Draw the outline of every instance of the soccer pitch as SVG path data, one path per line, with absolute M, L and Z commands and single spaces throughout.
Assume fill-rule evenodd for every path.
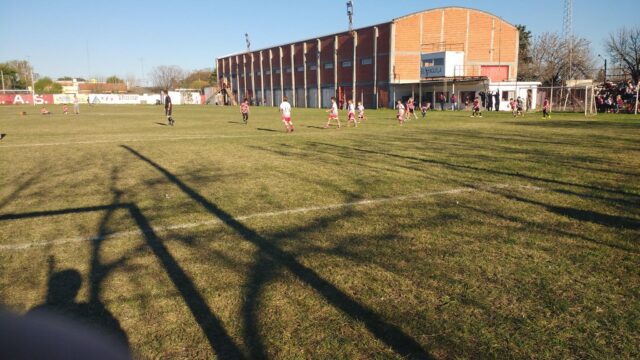
M 0 132 L 8 134 L 0 143 L 0 305 L 22 315 L 37 307 L 47 307 L 99 326 L 126 340 L 132 354 L 144 358 L 348 358 L 637 358 L 640 354 L 640 116 L 604 115 L 587 119 L 578 114 L 556 114 L 544 121 L 538 113 L 515 119 L 508 114 L 485 113 L 484 119 L 470 118 L 468 112 L 434 112 L 399 127 L 392 110 L 367 111 L 368 120 L 356 128 L 346 128 L 345 113 L 341 111 L 342 129 L 321 129 L 327 118 L 323 110 L 293 109 L 294 133 L 286 134 L 276 108 L 252 108 L 248 125 L 243 125 L 238 108 L 179 106 L 174 109 L 175 127 L 168 127 L 160 106 L 82 106 L 80 115 L 63 115 L 57 106 L 51 116 L 36 115 L 37 107 L 0 106 Z M 77 295 L 69 281 L 79 274 L 81 279 Z

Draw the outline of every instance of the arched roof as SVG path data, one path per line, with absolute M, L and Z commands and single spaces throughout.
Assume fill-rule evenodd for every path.
M 513 28 L 517 28 L 513 24 L 496 15 L 486 11 L 473 8 L 456 6 L 445 6 L 447 7 L 431 8 L 433 9 L 423 10 L 412 13 L 393 19 L 393 22 L 423 13 L 425 13 L 450 9 L 468 10 L 477 12 L 485 14 L 496 18 L 508 25 L 512 26 Z

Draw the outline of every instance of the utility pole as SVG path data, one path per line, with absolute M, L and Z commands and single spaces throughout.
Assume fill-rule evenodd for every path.
M 604 76 L 603 83 L 604 84 L 606 84 L 607 74 L 607 59 L 603 57 L 599 54 L 598 53 L 598 57 L 600 57 L 604 62 L 604 71 L 603 78 Z
M 4 77 L 3 70 L 0 70 L 0 76 L 2 80 L 2 88 L 4 94 L 5 92 L 5 86 Z
M 248 33 L 243 34 L 245 35 L 245 39 L 247 51 L 248 54 L 250 51 L 250 47 L 251 45 Z

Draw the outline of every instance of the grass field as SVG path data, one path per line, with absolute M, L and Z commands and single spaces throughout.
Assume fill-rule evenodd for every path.
M 391 110 L 368 111 L 369 120 L 358 128 L 322 129 L 326 114 L 320 110 L 294 109 L 295 133 L 286 134 L 275 109 L 253 107 L 249 125 L 242 125 L 237 108 L 175 107 L 176 128 L 167 127 L 160 106 L 83 106 L 81 116 L 61 115 L 56 106 L 52 116 L 33 115 L 33 107 L 0 107 L 0 132 L 9 134 L 0 143 L 0 303 L 21 315 L 41 306 L 82 318 L 126 339 L 132 353 L 139 358 L 263 358 L 310 359 L 477 358 L 632 359 L 640 356 L 640 117 L 611 114 L 588 119 L 576 114 L 555 114 L 551 121 L 534 114 L 518 119 L 499 113 L 472 120 L 467 113 L 437 113 L 399 127 Z M 22 109 L 31 115 L 18 117 Z

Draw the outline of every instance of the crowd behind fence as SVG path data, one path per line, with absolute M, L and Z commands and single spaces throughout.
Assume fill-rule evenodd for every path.
M 563 86 L 553 87 L 538 87 L 536 102 L 538 104 L 537 108 L 540 109 L 545 99 L 549 100 L 550 110 L 554 112 L 579 112 L 587 114 L 604 113 L 624 113 L 631 114 L 640 112 L 640 105 L 638 101 L 638 87 L 630 82 L 616 84 L 612 83 L 570 87 Z

